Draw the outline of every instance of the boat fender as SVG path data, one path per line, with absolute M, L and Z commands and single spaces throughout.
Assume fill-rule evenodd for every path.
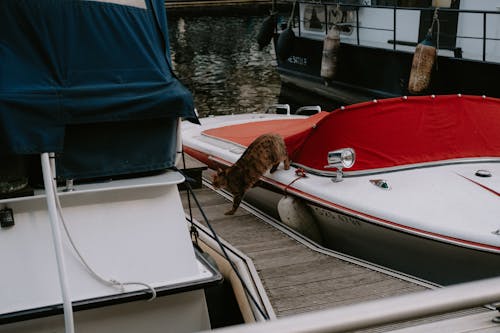
M 324 40 L 323 45 L 323 49 L 321 67 L 321 77 L 327 80 L 333 78 L 336 72 L 338 58 L 338 54 L 340 47 L 340 34 L 339 30 L 337 26 L 333 26 L 328 32 Z
M 433 68 L 437 52 L 435 47 L 432 42 L 432 38 L 429 33 L 424 40 L 417 45 L 414 53 L 410 75 L 408 87 L 409 92 L 413 94 L 419 94 L 425 91 L 428 87 L 430 82 L 432 70 Z
M 277 209 L 281 220 L 284 224 L 308 238 L 319 244 L 322 244 L 322 237 L 314 217 L 310 209 L 302 200 L 289 196 L 284 196 L 279 200 Z
M 200 240 L 200 246 L 204 252 L 209 254 L 211 258 L 215 260 L 218 270 L 229 283 L 231 287 L 239 309 L 243 317 L 245 323 L 251 323 L 256 321 L 248 295 L 246 292 L 242 282 L 239 278 L 238 275 L 231 264 L 225 256 L 219 253 L 219 249 L 215 249 L 215 244 L 206 243 Z M 245 276 L 249 273 L 240 269 L 237 262 L 235 262 L 238 271 Z
M 272 14 L 265 18 L 264 20 L 257 35 L 257 40 L 259 47 L 260 51 L 270 43 L 272 38 L 274 34 L 276 22 L 276 14 Z
M 281 61 L 285 61 L 291 54 L 294 46 L 294 43 L 295 35 L 292 29 L 292 28 L 289 27 L 286 29 L 279 35 L 276 47 L 276 52 L 278 56 L 278 57 Z

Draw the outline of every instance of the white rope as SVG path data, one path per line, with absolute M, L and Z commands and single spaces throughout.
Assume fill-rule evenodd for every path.
M 114 287 L 119 287 L 121 292 L 125 292 L 124 286 L 129 285 L 139 285 L 143 286 L 147 288 L 151 291 L 152 295 L 148 301 L 153 301 L 156 297 L 156 290 L 150 285 L 146 283 L 142 282 L 121 282 L 113 278 L 107 279 L 103 277 L 99 274 L 89 265 L 80 252 L 71 236 L 66 223 L 63 215 L 62 208 L 57 192 L 57 188 L 55 180 L 52 180 L 52 186 L 58 213 L 64 229 L 66 235 L 73 249 L 79 258 L 81 262 L 90 273 L 99 281 L 106 285 Z
M 333 18 L 333 19 L 328 20 L 332 23 L 332 27 L 336 26 L 337 24 L 342 23 L 343 15 L 343 13 L 341 9 L 340 10 L 340 5 L 338 2 L 335 8 L 330 10 L 329 15 L 334 17 Z

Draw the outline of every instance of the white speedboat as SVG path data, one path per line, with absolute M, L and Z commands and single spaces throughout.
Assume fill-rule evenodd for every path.
M 266 173 L 261 179 L 266 187 L 282 194 L 278 209 L 283 220 L 306 232 L 317 231 L 325 245 L 442 284 L 447 284 L 500 275 L 500 110 L 500 100 L 481 96 L 446 95 L 439 96 L 403 97 L 384 100 L 376 100 L 310 116 L 270 114 L 248 114 L 210 117 L 201 119 L 202 126 L 186 123 L 183 127 L 183 144 L 185 152 L 215 168 L 230 166 L 236 161 L 249 143 L 260 134 L 273 131 L 284 136 L 293 167 L 287 171 L 280 168 L 273 174 Z

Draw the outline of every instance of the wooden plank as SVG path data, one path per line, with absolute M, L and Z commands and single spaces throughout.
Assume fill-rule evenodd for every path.
M 402 289 L 392 290 L 392 292 L 384 294 L 365 294 L 362 299 L 358 297 L 344 299 L 342 294 L 328 295 L 324 298 L 319 295 L 313 299 L 313 303 L 308 299 L 302 299 L 302 302 L 298 302 L 291 304 L 287 303 L 287 299 L 277 300 L 271 300 L 272 303 L 277 316 L 280 317 L 327 309 L 335 307 L 345 306 L 368 301 L 406 294 L 419 291 L 412 288 L 404 288 Z M 369 291 L 369 286 L 364 288 L 358 287 L 354 290 L 359 291 Z M 300 299 L 295 296 L 295 300 Z
M 295 242 L 294 240 L 290 239 L 282 239 L 276 240 L 270 239 L 272 240 L 264 239 L 261 240 L 257 239 L 248 240 L 246 243 L 240 243 L 238 246 L 239 249 L 246 253 L 250 256 L 254 256 L 261 252 L 265 251 L 279 247 L 285 247 Z
M 310 282 L 346 278 L 350 278 L 364 273 L 365 271 L 362 267 L 355 265 L 350 265 L 340 264 L 336 261 L 332 262 L 321 257 L 320 259 L 313 262 L 308 262 L 296 264 L 291 267 L 287 266 L 282 266 L 278 268 L 274 268 L 265 270 L 261 270 L 261 274 L 266 277 L 266 285 L 270 288 L 274 288 L 285 287 L 303 284 L 305 280 Z
M 223 229 L 232 228 L 231 223 L 238 223 L 247 218 L 248 213 L 244 214 L 238 214 L 238 212 L 232 216 L 228 216 L 223 213 L 226 211 L 225 206 L 222 210 L 220 206 L 211 206 L 204 208 L 205 215 L 209 218 L 209 221 L 212 225 L 220 234 L 222 237 L 224 234 Z M 202 216 L 201 212 L 196 209 L 192 211 L 194 218 L 201 222 L 205 223 Z M 237 218 L 237 220 L 234 219 Z
M 289 312 L 299 313 L 308 309 L 320 309 L 346 305 L 402 294 L 408 293 L 409 289 L 401 286 L 395 287 L 392 280 L 383 280 L 364 284 L 358 284 L 354 283 L 337 290 L 333 285 L 327 285 L 328 289 L 323 289 L 322 291 L 310 292 L 306 283 L 302 288 L 309 291 L 301 295 L 287 294 L 288 295 L 270 293 L 269 297 L 273 305 L 277 315 L 283 315 L 284 312 L 291 313 Z M 385 291 L 382 293 L 376 291 L 381 288 Z
M 228 200 L 221 196 L 215 196 L 208 191 L 200 191 L 196 193 L 196 197 L 202 208 L 224 204 L 224 205 L 228 203 Z M 188 198 L 187 194 L 184 194 L 181 199 L 183 206 L 186 211 L 188 208 Z M 191 195 L 190 199 L 192 208 L 197 209 L 196 203 Z

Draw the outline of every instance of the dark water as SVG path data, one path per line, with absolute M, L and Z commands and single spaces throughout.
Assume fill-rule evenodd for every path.
M 276 62 L 273 46 L 269 45 L 264 50 L 259 51 L 255 37 L 265 16 L 187 16 L 169 17 L 169 27 L 173 65 L 175 73 L 194 95 L 195 105 L 201 117 L 209 115 L 256 112 L 262 111 L 270 105 L 278 102 L 278 98 L 280 91 L 280 80 L 276 68 Z

